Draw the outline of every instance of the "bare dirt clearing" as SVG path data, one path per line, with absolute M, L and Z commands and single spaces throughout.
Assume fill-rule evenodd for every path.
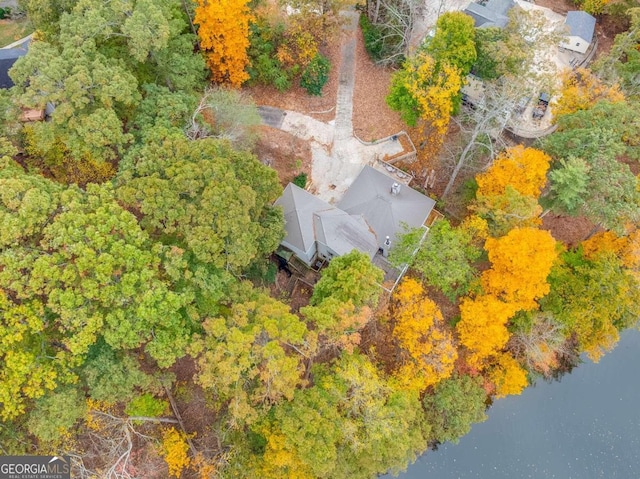
M 305 173 L 310 177 L 311 171 L 311 148 L 309 142 L 296 137 L 284 131 L 266 126 L 260 126 L 260 139 L 254 148 L 254 152 L 260 161 L 276 170 L 281 184 L 284 186 L 292 181 L 298 174 Z
M 372 141 L 392 135 L 407 128 L 401 119 L 399 114 L 388 107 L 385 101 L 393 72 L 391 68 L 379 66 L 372 62 L 365 49 L 362 32 L 359 28 L 357 35 L 355 88 L 353 102 L 353 126 L 354 132 L 362 141 Z

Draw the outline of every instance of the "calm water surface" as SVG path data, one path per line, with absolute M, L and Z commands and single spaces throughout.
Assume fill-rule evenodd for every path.
M 526 389 L 521 396 L 513 396 L 496 401 L 489 411 L 487 421 L 474 426 L 471 432 L 460 440 L 458 445 L 446 444 L 437 451 L 427 453 L 399 477 L 403 479 L 549 479 L 640 479 L 640 332 L 631 330 L 624 333 L 618 346 L 597 364 L 587 360 L 558 383 L 538 382 L 536 386 Z

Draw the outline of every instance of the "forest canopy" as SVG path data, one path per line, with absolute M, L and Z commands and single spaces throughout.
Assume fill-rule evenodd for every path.
M 640 317 L 640 212 L 637 67 L 640 18 L 637 8 L 625 13 L 629 26 L 594 66 L 564 76 L 554 105 L 555 132 L 529 146 L 504 144 L 496 110 L 488 120 L 462 102 L 460 90 L 471 70 L 481 74 L 492 92 L 512 81 L 533 61 L 521 34 L 531 16 L 513 12 L 504 30 L 474 28 L 473 19 L 458 11 L 441 14 L 433 36 L 414 52 L 407 51 L 417 11 L 406 0 L 368 2 L 360 19 L 368 48 L 381 58 L 402 65 L 392 76 L 386 101 L 419 136 L 419 148 L 434 161 L 453 136 L 463 146 L 438 204 L 444 215 L 395 239 L 389 259 L 405 276 L 391 289 L 369 254 L 355 250 L 335 258 L 318 271 L 304 268 L 278 249 L 285 234 L 285 214 L 274 202 L 283 192 L 277 171 L 251 150 L 263 129 L 258 111 L 243 84 L 302 94 L 321 95 L 330 75 L 326 42 L 337 34 L 343 2 L 298 1 L 272 5 L 260 2 L 24 0 L 23 5 L 36 30 L 27 54 L 9 72 L 15 85 L 0 96 L 0 455 L 64 454 L 71 456 L 74 477 L 365 478 L 403 470 L 423 452 L 447 441 L 456 442 L 486 416 L 487 405 L 497 398 L 519 393 L 537 380 L 558 377 L 576 367 L 583 352 L 597 362 Z M 593 230 L 571 242 L 555 236 L 546 216 L 586 220 Z M 21 123 L 21 108 L 49 108 L 47 121 Z M 464 195 L 453 188 L 458 173 L 468 178 Z M 595 13 L 609 10 L 584 2 Z

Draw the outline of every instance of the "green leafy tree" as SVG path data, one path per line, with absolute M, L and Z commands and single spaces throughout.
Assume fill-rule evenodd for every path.
M 30 413 L 27 423 L 28 431 L 40 440 L 46 442 L 53 442 L 57 440 L 62 436 L 69 433 L 71 429 L 78 420 L 84 416 L 86 409 L 85 401 L 80 390 L 73 387 L 65 387 L 37 400 L 34 408 Z
M 114 350 L 102 338 L 90 348 L 86 360 L 82 366 L 80 374 L 86 384 L 90 396 L 95 400 L 111 404 L 132 399 L 136 388 L 144 389 L 151 383 L 151 378 L 142 371 L 137 361 L 131 355 Z
M 0 141 L 3 141 L 2 137 L 15 137 L 20 130 L 21 125 L 19 121 L 20 111 L 16 104 L 13 100 L 11 95 L 11 91 L 7 89 L 0 89 Z M 5 154 L 0 151 L 0 155 Z
M 329 76 L 330 66 L 329 60 L 321 54 L 317 54 L 311 61 L 302 73 L 300 80 L 300 85 L 311 95 L 320 96 L 322 93 L 322 89 L 328 80 Z
M 433 56 L 438 63 L 447 64 L 458 68 L 463 76 L 468 74 L 477 58 L 477 53 L 475 43 L 475 39 L 476 31 L 473 18 L 462 12 L 446 12 L 438 17 L 435 29 L 435 34 L 425 47 L 427 52 Z
M 319 333 L 320 355 L 323 349 L 344 349 L 351 352 L 360 344 L 361 337 L 360 332 L 368 323 L 372 316 L 372 311 L 368 306 L 356 307 L 350 300 L 345 302 L 329 296 L 317 305 L 304 307 L 300 311 L 307 321 L 314 325 L 315 329 Z
M 26 9 L 29 19 L 37 30 L 48 40 L 54 38 L 59 32 L 59 21 L 63 13 L 71 11 L 77 0 L 21 0 L 20 5 Z
M 258 256 L 273 251 L 283 236 L 282 213 L 270 205 L 281 192 L 275 171 L 262 165 L 250 154 L 233 151 L 226 143 L 210 139 L 190 141 L 179 131 L 158 130 L 153 136 L 149 136 L 147 143 L 131 152 L 116 181 L 118 198 L 127 207 L 141 216 L 140 225 L 145 231 L 169 245 L 188 250 L 196 261 L 216 268 L 238 272 Z
M 237 426 L 255 421 L 261 405 L 269 406 L 285 399 L 291 400 L 297 387 L 303 384 L 304 358 L 309 355 L 313 342 L 304 323 L 289 311 L 288 306 L 261 293 L 253 293 L 251 299 L 234 304 L 226 315 L 206 320 L 203 324 L 204 334 L 195 338 L 190 349 L 198 365 L 197 382 L 214 393 L 220 405 L 227 404 L 232 426 Z
M 640 312 L 640 290 L 637 279 L 632 273 L 625 268 L 619 259 L 610 254 L 601 254 L 589 259 L 585 258 L 581 251 L 565 253 L 564 263 L 555 267 L 548 278 L 551 288 L 550 294 L 541 301 L 542 309 L 553 314 L 554 318 L 561 323 L 567 336 L 575 333 L 581 351 L 586 351 L 592 359 L 597 360 L 607 351 L 614 347 L 619 337 L 618 332 L 637 323 Z
M 502 29 L 495 27 L 476 29 L 475 36 L 476 40 L 475 44 L 477 53 L 476 63 L 473 66 L 474 74 L 486 81 L 494 80 L 500 76 L 501 72 L 499 72 L 498 60 L 493 53 L 496 44 L 503 39 L 504 33 Z
M 481 378 L 462 375 L 449 378 L 442 381 L 435 386 L 433 393 L 425 396 L 423 400 L 427 422 L 431 425 L 431 439 L 440 442 L 449 441 L 455 443 L 470 431 L 472 424 L 486 420 L 485 410 L 486 406 L 486 393 L 482 387 Z
M 25 241 L 35 239 L 41 234 L 42 230 L 60 206 L 61 187 L 37 175 L 26 175 L 21 167 L 8 157 L 9 156 L 0 157 L 0 222 L 3 226 L 0 230 L 0 247 L 4 248 L 13 246 L 17 246 Z
M 328 477 L 339 479 L 371 477 L 389 470 L 398 472 L 426 448 L 426 435 L 428 431 L 416 394 L 394 391 L 364 355 L 343 355 L 332 367 L 317 369 L 315 387 L 297 392 L 293 402 L 279 404 L 259 430 L 265 441 L 264 453 L 255 477 L 275 478 Z
M 638 179 L 633 175 L 628 165 L 619 162 L 609 156 L 598 156 L 590 158 L 590 174 L 586 194 L 581 197 L 582 201 L 578 211 L 590 218 L 594 223 L 599 224 L 608 229 L 622 230 L 628 222 L 637 222 L 640 218 L 640 195 Z
M 110 188 L 91 185 L 85 193 L 73 187 L 62 191 L 56 200 L 56 189 L 46 180 L 30 180 L 30 175 L 19 175 L 15 168 L 10 168 L 22 182 L 22 187 L 9 190 L 3 201 L 8 207 L 3 212 L 8 224 L 20 224 L 24 203 L 28 196 L 23 194 L 26 184 L 31 196 L 38 199 L 42 207 L 40 214 L 34 214 L 23 234 L 15 230 L 5 243 L 12 246 L 0 251 L 0 280 L 6 293 L 17 305 L 26 304 L 35 297 L 41 300 L 48 326 L 59 332 L 60 346 L 80 359 L 101 335 L 114 349 L 131 349 L 146 345 L 147 351 L 163 365 L 170 365 L 183 351 L 188 333 L 187 323 L 179 311 L 186 299 L 170 290 L 160 277 L 158 250 L 140 228 L 134 216 L 124 210 L 115 202 Z M 4 167 L 2 176 L 9 174 Z
M 60 18 L 55 35 L 47 36 L 47 40 L 33 42 L 27 55 L 18 61 L 12 71 L 12 77 L 17 86 L 17 100 L 22 107 L 43 108 L 48 102 L 56 107 L 50 122 L 34 124 L 35 145 L 42 155 L 54 147 L 63 147 L 74 159 L 108 161 L 119 157 L 133 138 L 124 126 L 142 98 L 143 86 L 148 83 L 163 83 L 170 89 L 192 90 L 203 80 L 204 62 L 200 56 L 193 54 L 194 37 L 186 32 L 186 25 L 177 0 L 158 2 L 139 0 L 128 4 L 82 0 Z
M 584 204 L 584 199 L 588 194 L 589 173 L 590 167 L 582 158 L 570 157 L 567 159 L 560 159 L 557 167 L 549 172 L 550 186 L 550 190 L 549 199 L 554 207 L 561 211 L 573 214 L 579 211 L 580 206 Z
M 397 265 L 408 264 L 421 274 L 424 282 L 441 290 L 449 299 L 453 300 L 467 291 L 471 282 L 475 275 L 475 270 L 473 263 L 480 257 L 481 251 L 474 243 L 472 235 L 470 231 L 461 227 L 453 227 L 448 220 L 442 220 L 435 223 L 430 229 L 424 241 L 421 245 L 417 243 L 425 232 L 421 229 L 409 232 L 403 236 L 393 249 L 390 258 Z
M 139 100 L 137 80 L 133 74 L 125 68 L 121 61 L 104 56 L 92 45 L 81 51 L 76 48 L 63 48 L 44 42 L 33 42 L 28 55 L 17 61 L 12 71 L 12 77 L 19 89 L 18 101 L 23 105 L 32 108 L 44 108 L 48 102 L 57 107 L 50 122 L 42 122 L 32 125 L 37 146 L 43 152 L 53 148 L 58 141 L 76 158 L 91 158 L 111 160 L 131 141 L 131 136 L 125 132 L 118 114 L 118 110 L 133 107 Z
M 558 130 L 541 141 L 542 148 L 555 158 L 565 158 L 569 156 L 581 157 L 589 162 L 590 157 L 599 154 L 605 154 L 613 158 L 624 155 L 634 159 L 640 158 L 640 121 L 635 113 L 636 109 L 633 103 L 625 102 L 612 103 L 608 101 L 600 101 L 588 109 L 561 116 L 557 120 Z
M 327 298 L 334 298 L 341 302 L 351 301 L 357 307 L 367 304 L 375 305 L 381 292 L 380 288 L 383 278 L 383 272 L 373 264 L 365 253 L 354 250 L 347 254 L 333 259 L 327 268 L 323 271 L 321 279 L 315 286 L 311 301 L 311 305 L 318 305 Z
M 198 96 L 187 91 L 173 91 L 165 86 L 149 83 L 142 86 L 142 93 L 143 97 L 133 114 L 132 132 L 138 141 L 142 142 L 147 135 L 152 135 L 158 129 L 182 129 L 190 116 L 197 107 L 198 101 Z

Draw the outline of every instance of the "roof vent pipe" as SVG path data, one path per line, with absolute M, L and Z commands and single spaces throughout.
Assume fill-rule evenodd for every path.
M 394 196 L 398 195 L 400 191 L 400 184 L 396 182 L 394 182 L 391 188 L 391 194 Z
M 383 257 L 388 257 L 391 245 L 390 237 L 388 236 L 386 236 L 385 240 L 381 249 L 382 249 L 382 253 Z

